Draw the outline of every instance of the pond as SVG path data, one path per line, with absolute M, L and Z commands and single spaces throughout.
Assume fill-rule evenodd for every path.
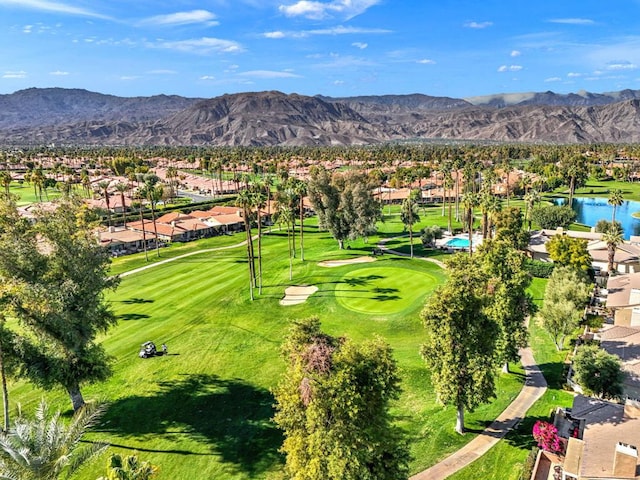
M 613 207 L 609 205 L 607 198 L 574 198 L 572 206 L 577 215 L 576 222 L 591 226 L 595 226 L 599 220 L 604 219 L 610 221 L 612 216 Z M 625 200 L 621 206 L 617 207 L 616 212 L 616 220 L 622 224 L 625 239 L 629 239 L 631 235 L 640 235 L 640 219 L 633 218 L 632 214 L 636 212 L 640 212 L 640 202 Z M 566 204 L 567 199 L 556 199 L 555 202 L 558 205 Z

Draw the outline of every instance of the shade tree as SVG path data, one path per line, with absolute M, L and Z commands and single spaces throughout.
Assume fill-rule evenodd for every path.
M 459 434 L 464 432 L 464 410 L 472 411 L 481 404 L 487 402 L 495 396 L 496 357 L 495 353 L 496 341 L 499 331 L 496 321 L 487 314 L 486 308 L 489 302 L 489 297 L 487 289 L 489 277 L 483 268 L 479 258 L 466 255 L 455 255 L 447 260 L 447 264 L 449 276 L 445 284 L 441 286 L 429 297 L 421 314 L 427 333 L 427 340 L 420 349 L 431 375 L 431 382 L 436 392 L 438 401 L 445 405 L 452 405 L 457 411 L 455 429 Z
M 394 423 L 389 410 L 391 401 L 397 399 L 400 393 L 398 369 L 390 347 L 378 337 L 358 344 L 347 338 L 337 338 L 322 331 L 317 317 L 295 322 L 282 348 L 282 353 L 286 363 L 286 372 L 274 392 L 276 403 L 276 413 L 274 420 L 285 436 L 282 449 L 286 456 L 285 470 L 288 478 L 299 480 L 333 480 L 352 479 L 393 480 L 407 478 L 409 454 L 407 442 L 402 432 Z
M 546 286 L 543 304 L 537 315 L 537 321 L 546 332 L 551 336 L 558 351 L 564 349 L 564 339 L 578 327 L 583 315 L 583 311 L 591 291 L 591 286 L 587 283 L 583 274 L 569 266 L 556 266 L 553 271 Z

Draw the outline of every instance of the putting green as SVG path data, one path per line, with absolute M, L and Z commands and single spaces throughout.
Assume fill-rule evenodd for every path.
M 378 267 L 362 268 L 345 275 L 336 286 L 335 295 L 337 302 L 344 307 L 355 312 L 373 314 L 393 314 L 400 313 L 423 299 L 425 295 L 432 291 L 439 282 L 436 278 L 428 273 L 405 268 L 384 266 L 386 267 Z

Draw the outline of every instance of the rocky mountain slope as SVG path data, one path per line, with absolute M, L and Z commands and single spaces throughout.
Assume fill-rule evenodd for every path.
M 603 142 L 640 142 L 640 91 L 629 90 L 602 94 L 582 93 L 562 95 L 551 92 L 495 95 L 464 100 L 415 94 L 335 98 L 319 96 L 312 97 L 278 92 L 243 93 L 203 99 L 161 95 L 157 96 L 124 98 L 75 89 L 26 89 L 9 95 L 0 95 L 0 145 L 58 144 L 57 145 L 340 145 L 369 144 L 405 139 L 478 140 L 572 143 Z

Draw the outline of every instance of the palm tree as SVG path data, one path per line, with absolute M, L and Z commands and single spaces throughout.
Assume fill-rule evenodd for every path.
M 50 415 L 48 406 L 43 399 L 36 410 L 34 420 L 19 416 L 12 431 L 0 434 L 0 478 L 6 479 L 35 480 L 58 480 L 63 474 L 67 478 L 89 460 L 106 449 L 107 445 L 96 443 L 81 445 L 81 440 L 86 431 L 97 423 L 105 410 L 104 404 L 87 404 L 78 411 L 68 425 L 61 420 L 60 411 Z
M 292 209 L 289 204 L 285 203 L 278 203 L 278 222 L 286 225 L 288 245 L 289 261 L 289 280 L 292 280 L 292 274 L 293 256 L 292 252 L 293 250 L 292 245 L 293 243 L 291 238 L 292 224 L 295 217 L 294 213 Z
M 537 189 L 531 189 L 524 197 L 526 210 L 525 214 L 525 218 L 528 223 L 528 230 L 531 230 L 532 222 L 532 215 L 533 209 L 537 203 L 541 200 L 541 196 Z
M 301 261 L 304 262 L 304 201 L 304 197 L 307 192 L 307 184 L 304 182 L 299 180 L 294 183 L 293 190 L 295 194 L 298 198 L 299 203 L 298 208 L 299 206 L 300 233 L 300 251 Z
M 612 213 L 612 222 L 611 220 L 612 226 L 615 222 L 616 209 L 623 204 L 624 200 L 622 192 L 620 189 L 611 190 L 608 199 L 608 204 L 613 206 Z
M 415 202 L 416 194 L 420 194 L 420 190 L 414 190 L 409 192 L 408 197 L 403 201 L 401 211 L 401 220 L 405 227 L 409 229 L 410 249 L 410 258 L 414 258 L 413 241 L 413 225 L 420 221 L 419 215 L 417 209 L 417 205 Z
M 120 195 L 122 208 L 123 222 L 124 227 L 126 228 L 126 213 L 125 196 L 125 192 L 128 191 L 129 187 L 126 183 L 119 182 L 115 185 L 114 189 L 120 193 Z
M 176 181 L 178 174 L 177 168 L 173 166 L 168 166 L 166 173 L 166 177 L 168 181 L 170 190 L 171 201 L 173 201 L 177 194 L 175 187 L 176 187 Z
M 258 234 L 258 270 L 257 274 L 259 294 L 262 294 L 262 210 L 265 205 L 266 197 L 264 193 L 263 187 L 259 182 L 251 189 L 252 203 L 253 206 L 256 210 Z
M 103 196 L 105 200 L 107 215 L 108 226 L 111 226 L 111 222 L 110 199 L 108 189 L 110 185 L 110 182 L 106 180 L 101 180 L 97 185 L 99 191 Z
M 157 232 L 157 225 L 156 221 L 155 208 L 157 204 L 162 198 L 164 191 L 162 185 L 158 185 L 159 178 L 153 174 L 144 175 L 144 185 L 141 190 L 140 195 L 147 200 L 148 200 L 151 208 L 153 228 L 154 228 L 155 241 L 157 257 L 160 257 L 159 250 L 159 240 Z
M 250 288 L 250 298 L 252 302 L 254 299 L 254 294 L 253 290 L 255 285 L 255 275 L 252 242 L 250 215 L 251 208 L 253 201 L 250 190 L 244 189 L 239 192 L 236 198 L 236 205 L 242 208 L 244 225 L 246 234 L 247 256 L 249 268 L 250 282 L 249 284 Z
M 608 257 L 608 271 L 610 275 L 615 273 L 616 271 L 614 267 L 615 256 L 616 250 L 619 245 L 623 243 L 623 233 L 617 224 L 612 223 L 609 227 L 609 229 L 602 234 L 602 241 L 606 243 L 607 247 Z
M 478 199 L 477 194 L 471 192 L 467 192 L 462 196 L 461 201 L 466 212 L 467 227 L 468 231 L 469 245 L 469 255 L 472 255 L 473 241 L 473 225 L 474 219 L 473 210 L 478 204 Z
M 101 477 L 97 480 L 150 480 L 156 477 L 158 470 L 156 466 L 146 461 L 141 462 L 136 455 L 132 455 L 124 457 L 118 454 L 113 454 L 109 459 L 107 466 L 108 472 L 107 477 Z

